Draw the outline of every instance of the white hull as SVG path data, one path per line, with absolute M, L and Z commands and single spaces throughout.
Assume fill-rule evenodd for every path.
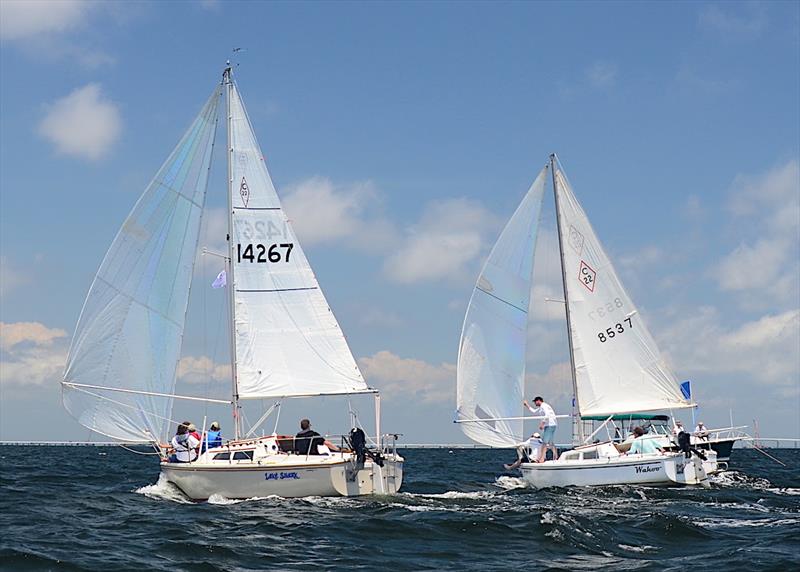
M 702 461 L 696 457 L 688 459 L 681 453 L 620 455 L 612 453 L 613 446 L 609 449 L 608 444 L 595 447 L 583 448 L 563 454 L 558 460 L 541 463 L 522 463 L 521 468 L 523 479 L 535 488 L 578 486 L 595 486 L 629 484 L 654 486 L 693 485 L 708 486 L 708 475 L 717 471 L 716 459 L 712 452 L 707 461 Z M 589 450 L 593 453 L 599 450 L 600 454 L 597 458 L 587 459 L 582 458 Z M 608 451 L 607 457 L 602 455 Z
M 213 495 L 219 495 L 231 499 L 242 499 L 274 495 L 288 498 L 314 496 L 357 496 L 375 494 L 394 494 L 401 488 L 403 477 L 403 458 L 396 454 L 391 454 L 385 457 L 382 468 L 368 458 L 362 467 L 358 467 L 352 453 L 333 453 L 326 455 L 299 455 L 268 451 L 272 440 L 258 440 L 256 444 L 254 460 L 214 460 L 222 453 L 252 450 L 254 443 L 227 446 L 211 450 L 192 463 L 175 463 L 161 462 L 161 474 L 192 500 L 206 500 Z

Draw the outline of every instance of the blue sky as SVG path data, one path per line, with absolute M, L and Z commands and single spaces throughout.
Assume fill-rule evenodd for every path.
M 452 422 L 457 346 L 464 312 L 478 269 L 500 230 L 552 150 L 558 153 L 582 204 L 678 377 L 693 380 L 703 420 L 714 426 L 758 421 L 762 436 L 800 436 L 800 105 L 800 10 L 797 3 L 351 3 L 2 1 L 0 17 L 0 321 L 0 439 L 86 438 L 88 434 L 61 409 L 59 384 L 68 344 L 90 282 L 118 228 L 142 190 L 209 95 L 235 46 L 238 81 L 274 180 L 327 297 L 370 384 L 384 391 L 384 428 L 404 433 L 406 442 L 465 441 Z M 193 295 L 179 389 L 190 394 L 226 392 L 226 341 L 219 341 L 219 292 L 198 288 Z M 567 406 L 563 332 L 550 325 L 540 348 L 553 363 L 530 363 L 530 392 L 546 394 L 562 412 Z M 296 416 L 314 414 L 318 428 L 332 433 L 345 429 L 341 403 L 331 398 L 319 404 L 293 403 L 284 408 L 281 429 L 293 432 Z M 224 167 L 211 180 L 205 244 L 220 244 Z M 214 260 L 202 259 L 195 272 L 200 281 L 218 273 Z M 226 412 L 179 409 L 194 418 Z

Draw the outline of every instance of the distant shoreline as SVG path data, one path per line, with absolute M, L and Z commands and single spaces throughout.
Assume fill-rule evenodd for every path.
M 137 442 L 102 442 L 80 441 L 0 441 L 0 446 L 61 446 L 65 447 L 74 446 L 110 447 L 115 446 L 144 446 L 149 447 L 149 443 Z M 397 448 L 414 449 L 489 449 L 493 447 L 471 443 L 438 444 L 434 443 L 414 443 L 406 444 L 398 443 Z M 758 438 L 758 447 L 764 449 L 800 449 L 800 438 Z M 755 439 L 743 439 L 736 443 L 736 448 L 753 448 L 752 443 Z M 559 449 L 571 448 L 573 445 L 563 444 L 556 444 Z

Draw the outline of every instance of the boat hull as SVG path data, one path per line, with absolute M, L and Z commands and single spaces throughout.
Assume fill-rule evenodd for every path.
M 288 498 L 314 496 L 347 497 L 374 494 L 395 494 L 403 483 L 403 460 L 399 457 L 394 460 L 386 459 L 382 468 L 368 460 L 359 470 L 350 461 L 323 462 L 271 465 L 249 463 L 245 465 L 219 467 L 207 464 L 187 463 L 162 463 L 161 470 L 163 476 L 177 487 L 189 498 L 196 501 L 205 500 L 216 494 L 229 499 L 242 499 L 275 495 Z
M 535 488 L 617 485 L 622 484 L 656 486 L 687 485 L 702 485 L 707 482 L 707 474 L 716 470 L 716 461 L 703 462 L 698 459 L 686 459 L 681 453 L 672 455 L 632 455 L 623 457 L 573 461 L 548 461 L 544 463 L 525 463 L 521 465 L 523 479 Z

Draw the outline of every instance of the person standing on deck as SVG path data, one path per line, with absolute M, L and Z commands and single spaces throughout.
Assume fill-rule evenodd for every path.
M 547 450 L 552 448 L 554 461 L 558 458 L 558 453 L 554 442 L 554 438 L 557 427 L 557 420 L 556 415 L 552 407 L 544 401 L 541 396 L 536 396 L 533 400 L 535 407 L 531 407 L 527 400 L 523 401 L 524 406 L 533 414 L 539 416 L 544 416 L 539 425 L 539 429 L 543 431 L 542 440 L 545 446 L 540 449 L 540 457 L 538 462 L 544 462 L 546 458 L 546 454 Z

